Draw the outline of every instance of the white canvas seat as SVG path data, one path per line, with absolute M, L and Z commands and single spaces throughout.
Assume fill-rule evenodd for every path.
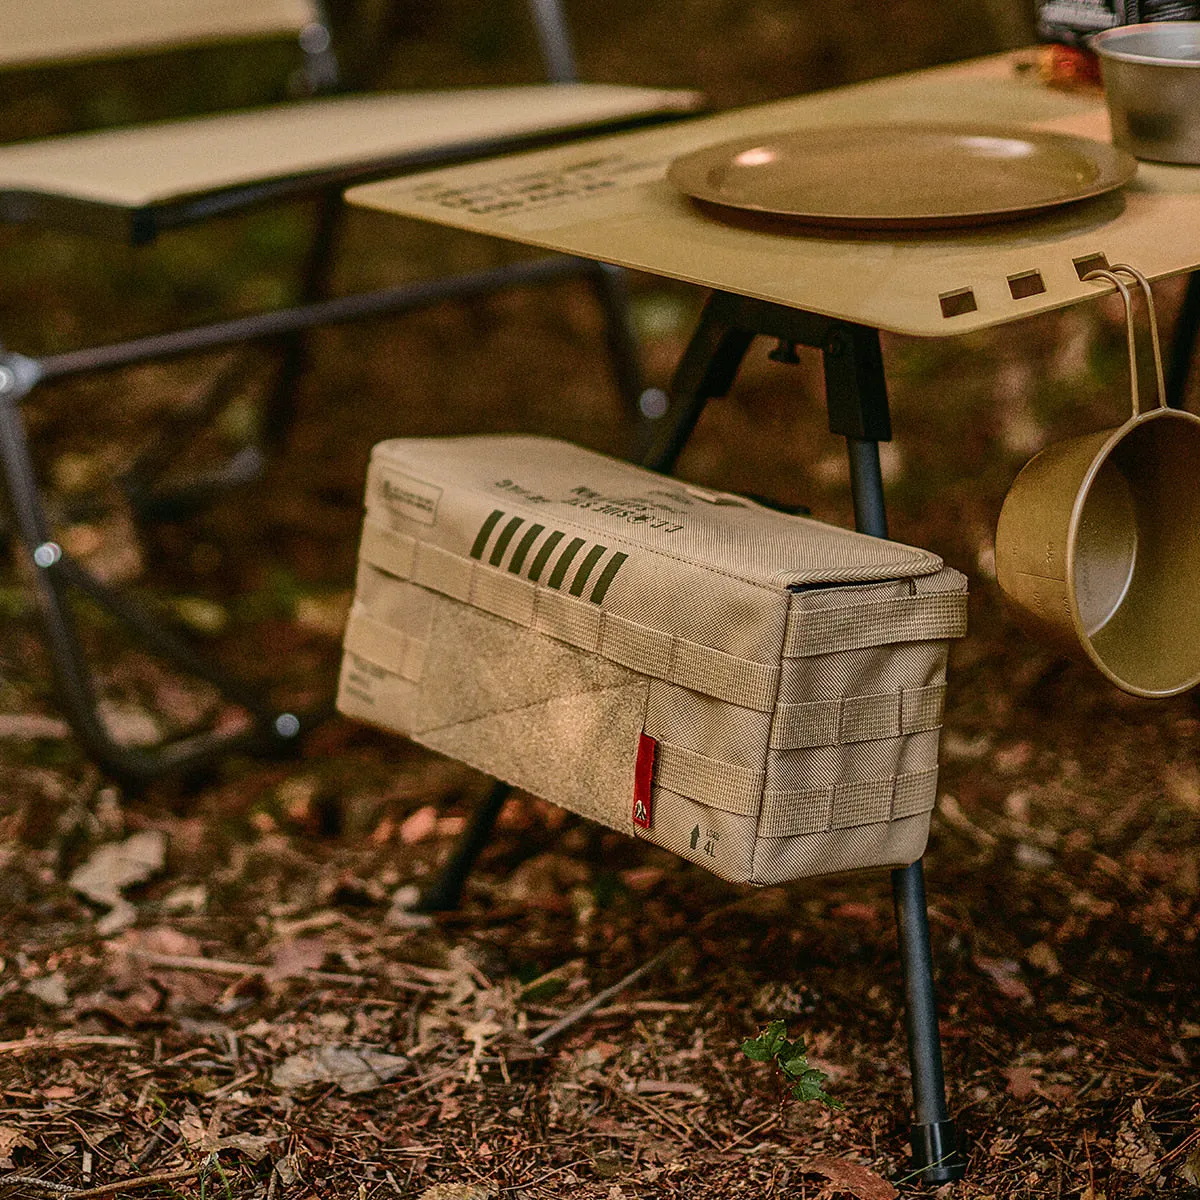
M 233 113 L 19 143 L 0 148 L 0 214 L 8 219 L 36 219 L 38 198 L 51 196 L 87 204 L 143 210 L 249 186 L 293 181 L 294 190 L 310 190 L 314 181 L 347 180 L 448 158 L 465 157 L 496 144 L 510 146 L 551 133 L 578 132 L 654 114 L 688 110 L 694 99 L 691 93 L 617 86 L 562 83 L 453 91 L 334 97 Z
M 5 35 L 0 40 L 0 67 L 31 66 L 152 51 L 195 44 L 300 32 L 319 18 L 310 0 L 153 0 L 148 3 L 124 0 L 6 0 L 0 7 Z
M 309 328 L 575 274 L 586 279 L 604 310 L 614 375 L 632 417 L 638 420 L 638 369 L 619 280 L 611 269 L 557 255 L 358 295 L 324 296 L 341 189 L 349 184 L 686 113 L 699 101 L 693 92 L 576 82 L 569 37 L 556 0 L 527 0 L 549 82 L 522 86 L 312 98 L 337 83 L 331 36 L 314 0 L 0 0 L 0 70 L 7 72 L 287 36 L 297 40 L 302 99 L 266 107 L 25 140 L 0 147 L 0 223 L 50 227 L 144 243 L 164 231 L 274 201 L 305 198 L 319 200 L 312 243 L 298 265 L 301 305 L 34 359 L 0 346 L 0 457 L 19 554 L 31 564 L 39 615 L 64 710 L 89 755 L 115 777 L 136 781 L 214 761 L 233 750 L 281 749 L 309 724 L 305 715 L 279 711 L 264 695 L 225 674 L 148 612 L 74 562 L 55 538 L 28 443 L 24 415 L 41 383 L 255 340 L 279 347 L 281 364 L 274 394 L 264 397 L 256 437 L 224 462 L 180 482 L 172 467 L 237 389 L 238 363 L 221 368 L 205 401 L 171 420 L 116 484 L 144 517 L 185 507 L 259 470 L 263 449 L 280 449 L 290 424 L 294 386 L 303 368 L 303 334 Z M 85 594 L 132 634 L 138 644 L 185 673 L 208 681 L 248 713 L 248 728 L 228 736 L 204 729 L 174 736 L 155 746 L 131 748 L 115 741 L 100 714 L 97 684 L 84 653 L 69 598 Z M 332 700 L 312 713 L 314 721 L 332 710 Z

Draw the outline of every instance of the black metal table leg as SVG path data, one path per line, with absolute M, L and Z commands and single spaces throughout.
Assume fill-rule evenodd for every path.
M 656 471 L 670 472 L 693 432 L 709 400 L 726 395 L 754 338 L 754 333 L 731 324 L 723 311 L 722 293 L 710 298 L 673 378 L 668 411 L 661 423 L 654 443 L 642 456 L 642 464 Z
M 458 908 L 465 882 L 476 860 L 488 841 L 500 812 L 513 788 L 497 780 L 473 813 L 450 858 L 427 889 L 423 892 L 415 907 L 415 911 L 428 913 L 454 910 Z
M 778 338 L 780 345 L 772 357 L 782 362 L 796 362 L 796 344 L 822 350 L 830 431 L 847 438 L 856 529 L 874 536 L 887 537 L 888 531 L 878 445 L 892 436 L 878 331 L 719 292 L 710 299 L 676 376 L 671 415 L 647 464 L 659 470 L 670 470 L 710 398 L 725 395 L 755 334 Z M 911 1167 L 925 1182 L 939 1184 L 963 1177 L 966 1163 L 959 1151 L 955 1126 L 948 1116 L 934 988 L 922 862 L 892 872 L 893 889 L 906 998 L 906 1023 L 914 1100 Z
M 939 1029 L 932 973 L 932 962 L 922 861 L 910 865 L 892 871 L 892 885 L 906 997 L 906 1018 L 914 1103 L 914 1121 L 911 1133 L 912 1165 L 926 1183 L 939 1184 L 962 1178 L 967 1164 L 960 1151 L 956 1128 L 947 1111 Z
M 892 871 L 892 885 L 905 990 L 907 1039 L 914 1101 L 914 1122 L 911 1135 L 912 1168 L 926 1183 L 939 1184 L 962 1178 L 967 1165 L 959 1149 L 956 1128 L 947 1111 L 922 861 Z M 873 536 L 887 537 L 888 530 L 877 439 L 870 436 L 872 430 L 890 435 L 881 357 L 877 382 L 865 393 L 858 417 L 849 420 L 852 431 L 847 438 L 856 529 Z M 827 374 L 831 366 L 828 345 L 825 350 Z M 864 338 L 862 331 L 853 331 L 849 336 Z M 862 431 L 869 436 L 853 436 Z

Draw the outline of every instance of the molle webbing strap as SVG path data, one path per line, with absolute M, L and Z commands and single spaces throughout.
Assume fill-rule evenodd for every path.
M 789 613 L 784 645 L 784 657 L 800 658 L 897 643 L 950 639 L 965 636 L 967 620 L 967 594 L 961 592 L 897 598 L 860 605 L 815 609 L 793 605 Z
M 428 643 L 378 621 L 356 605 L 347 626 L 345 638 L 345 649 L 410 682 L 419 682 L 423 673 Z
M 655 785 L 719 810 L 750 817 L 760 816 L 759 835 L 765 837 L 787 837 L 889 821 L 929 812 L 935 805 L 937 765 L 916 772 L 849 781 L 822 788 L 795 790 L 764 788 L 765 774 L 711 759 L 667 742 L 659 741 Z
M 760 808 L 765 776 L 763 772 L 738 767 L 660 740 L 655 763 L 655 785 L 721 810 L 747 816 L 756 816 Z
M 942 720 L 945 691 L 944 683 L 880 694 L 852 696 L 829 700 L 799 703 L 780 703 L 777 707 L 769 745 L 775 750 L 792 750 L 888 738 L 939 728 Z
M 585 650 L 646 675 L 756 711 L 767 712 L 774 710 L 780 667 L 752 661 L 644 625 L 553 587 L 545 586 L 397 532 L 368 520 L 364 525 L 360 559 L 389 574 L 450 597 Z
M 763 796 L 762 812 L 758 832 L 761 837 L 790 837 L 897 820 L 932 811 L 936 798 L 937 770 L 936 766 L 923 771 L 839 784 L 832 787 L 799 791 L 767 790 Z

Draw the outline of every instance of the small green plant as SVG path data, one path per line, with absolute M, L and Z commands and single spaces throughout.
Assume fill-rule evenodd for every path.
M 792 1042 L 788 1039 L 786 1024 L 783 1020 L 773 1020 L 756 1037 L 743 1042 L 741 1048 L 746 1057 L 758 1062 L 774 1062 L 792 1086 L 790 1090 L 793 1097 L 803 1101 L 817 1101 L 833 1109 L 843 1109 L 843 1103 L 830 1096 L 823 1088 L 828 1074 L 808 1065 L 806 1045 L 802 1037 Z

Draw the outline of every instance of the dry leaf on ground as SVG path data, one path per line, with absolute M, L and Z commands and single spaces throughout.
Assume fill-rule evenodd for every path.
M 1018 1101 L 1027 1099 L 1039 1090 L 1031 1068 L 1017 1066 L 1004 1069 L 1002 1073 L 1006 1079 L 1009 1093 Z
M 819 1174 L 830 1181 L 824 1192 L 831 1195 L 838 1192 L 848 1193 L 860 1200 L 893 1200 L 899 1194 L 892 1184 L 868 1168 L 845 1159 L 829 1157 L 816 1157 L 807 1160 L 800 1169 L 806 1173 Z
M 488 1186 L 471 1184 L 442 1183 L 432 1186 L 421 1193 L 419 1200 L 489 1200 L 496 1195 L 496 1190 Z
M 166 837 L 161 831 L 144 831 L 133 835 L 121 843 L 111 843 L 100 846 L 87 861 L 74 871 L 69 880 L 70 886 L 88 899 L 109 907 L 111 911 L 97 923 L 97 929 L 103 935 L 114 933 L 132 923 L 136 915 L 132 906 L 120 894 L 126 888 L 146 881 L 163 868 L 166 854 Z
M 1112 1161 L 1114 1168 L 1136 1175 L 1139 1179 L 1154 1179 L 1161 1173 L 1160 1160 L 1164 1153 L 1163 1144 L 1146 1118 L 1143 1102 L 1140 1098 L 1133 1101 L 1129 1116 L 1122 1122 L 1117 1132 Z
M 1034 1001 L 1033 994 L 1020 976 L 1020 964 L 1011 959 L 995 959 L 977 955 L 974 960 L 976 967 L 989 977 L 1005 997 L 1018 1001 L 1023 1005 L 1032 1005 Z
M 312 1051 L 291 1055 L 275 1067 L 272 1073 L 272 1084 L 284 1091 L 292 1090 L 316 1083 L 335 1083 L 345 1095 L 371 1091 L 410 1069 L 410 1063 L 407 1058 L 368 1048 L 328 1045 Z
M 31 979 L 25 985 L 25 990 L 48 1006 L 55 1008 L 61 1008 L 66 1006 L 71 1002 L 65 979 L 61 973 L 56 973 L 51 975 Z
M 320 938 L 294 938 L 279 943 L 272 952 L 272 962 L 266 973 L 266 978 L 272 982 L 279 982 L 297 976 L 303 976 L 309 971 L 319 969 L 322 965 L 328 950 L 325 940 Z
M 37 1145 L 18 1129 L 7 1125 L 0 1125 L 0 1169 L 11 1169 L 14 1165 L 12 1158 L 13 1151 L 20 1148 L 35 1150 Z

